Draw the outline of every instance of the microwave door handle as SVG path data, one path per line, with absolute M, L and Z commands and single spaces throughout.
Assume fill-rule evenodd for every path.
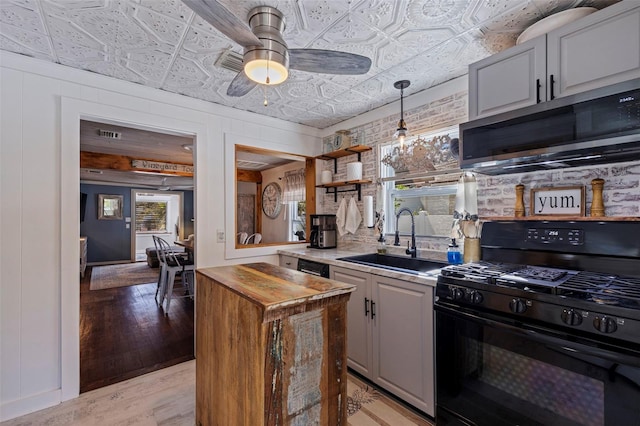
M 445 311 L 449 314 L 458 317 L 496 329 L 505 330 L 514 334 L 523 336 L 543 344 L 551 346 L 556 350 L 560 350 L 563 352 L 571 352 L 608 360 L 617 363 L 640 367 L 640 357 L 605 350 L 545 334 L 534 330 L 521 328 L 505 323 L 482 317 L 467 312 L 455 311 L 437 305 L 436 310 L 440 310 Z

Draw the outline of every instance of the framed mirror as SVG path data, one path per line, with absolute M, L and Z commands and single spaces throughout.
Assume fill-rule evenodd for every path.
M 118 195 L 98 194 L 98 220 L 123 220 L 123 195 Z

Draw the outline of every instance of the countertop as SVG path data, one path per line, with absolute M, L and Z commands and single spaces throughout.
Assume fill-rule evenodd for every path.
M 375 249 L 363 247 L 354 247 L 356 248 L 343 249 L 339 248 L 335 249 L 327 249 L 295 248 L 278 250 L 278 254 L 314 261 L 372 274 L 378 275 L 435 287 L 437 275 L 439 274 L 439 269 L 426 272 L 415 273 L 406 273 L 398 271 L 339 260 L 338 258 L 371 253 L 375 252 Z M 436 260 L 424 258 L 427 260 L 442 262 L 440 259 Z
M 262 309 L 264 317 L 274 317 L 274 312 L 282 310 L 299 310 L 301 305 L 318 304 L 325 304 L 328 299 L 350 293 L 355 290 L 355 286 L 303 273 L 268 263 L 252 263 L 248 264 L 232 265 L 197 269 L 198 272 L 253 303 Z

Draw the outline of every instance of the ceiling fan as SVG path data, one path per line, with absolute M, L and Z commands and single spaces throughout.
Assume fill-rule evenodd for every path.
M 172 191 L 189 190 L 193 190 L 194 188 L 193 184 L 187 185 L 168 185 L 167 182 L 167 177 L 163 177 L 160 184 L 155 189 L 159 190 L 160 191 Z
M 257 85 L 275 85 L 287 80 L 289 68 L 308 72 L 347 75 L 365 74 L 370 70 L 371 60 L 365 56 L 339 51 L 316 49 L 289 49 L 282 36 L 285 26 L 283 14 L 274 7 L 266 6 L 255 7 L 248 14 L 248 25 L 237 17 L 216 0 L 181 0 L 197 14 L 221 32 L 244 48 L 244 70 L 238 73 L 228 88 L 227 96 L 242 97 Z

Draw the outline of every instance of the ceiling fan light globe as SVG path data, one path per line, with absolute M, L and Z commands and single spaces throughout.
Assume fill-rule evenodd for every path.
M 248 78 L 259 84 L 276 85 L 285 81 L 288 77 L 288 69 L 280 63 L 271 60 L 271 61 L 264 59 L 256 59 L 246 63 L 244 67 L 244 71 Z M 267 84 L 267 77 L 269 77 L 269 81 Z

